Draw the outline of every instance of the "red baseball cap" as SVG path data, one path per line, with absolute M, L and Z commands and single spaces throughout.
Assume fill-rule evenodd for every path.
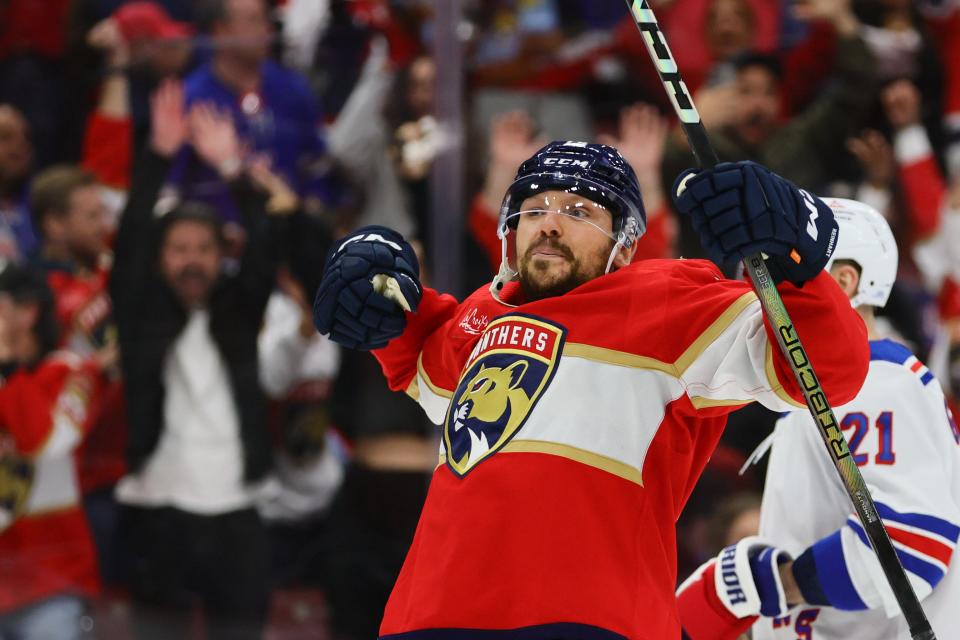
M 160 5 L 154 2 L 143 0 L 137 0 L 120 6 L 113 15 L 125 40 L 129 42 L 137 40 L 162 40 L 181 39 L 191 36 L 194 31 L 190 24 L 173 20 Z

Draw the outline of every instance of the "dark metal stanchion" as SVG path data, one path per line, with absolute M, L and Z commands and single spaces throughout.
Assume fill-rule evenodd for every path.
M 462 9 L 460 0 L 434 0 L 435 14 L 434 44 L 433 53 L 437 71 L 436 84 L 435 113 L 442 135 L 442 144 L 432 169 L 430 206 L 431 246 L 427 247 L 431 260 L 431 285 L 440 291 L 458 295 L 462 294 L 462 252 L 464 221 L 466 214 L 464 189 L 465 151 L 463 88 L 464 71 L 462 49 L 458 28 L 462 21 Z

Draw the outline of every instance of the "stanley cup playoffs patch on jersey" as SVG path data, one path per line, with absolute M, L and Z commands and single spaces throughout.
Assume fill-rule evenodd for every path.
M 540 318 L 519 314 L 508 314 L 488 324 L 466 364 L 448 410 L 444 426 L 444 442 L 448 467 L 462 477 L 480 462 L 503 447 L 519 431 L 552 379 L 558 365 L 566 334 L 563 327 Z

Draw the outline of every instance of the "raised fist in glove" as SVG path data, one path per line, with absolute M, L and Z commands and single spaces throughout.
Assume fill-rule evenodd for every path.
M 779 570 L 780 565 L 791 560 L 789 554 L 755 537 L 749 537 L 722 550 L 718 557 L 710 560 L 695 571 L 677 590 L 677 600 L 681 624 L 689 640 L 736 640 L 752 626 L 758 616 L 779 617 L 786 615 L 788 606 Z
M 336 245 L 328 258 L 314 304 L 314 324 L 320 333 L 329 335 L 332 340 L 346 347 L 364 350 L 382 348 L 390 340 L 400 335 L 406 326 L 405 311 L 416 311 L 422 294 L 419 278 L 419 263 L 411 246 L 400 234 L 388 228 L 368 225 L 347 236 Z
M 786 280 L 799 285 L 816 276 L 825 266 L 836 245 L 838 228 L 830 208 L 819 199 L 758 164 L 746 161 L 734 163 L 722 163 L 711 169 L 685 171 L 678 176 L 673 189 L 673 200 L 678 211 L 689 216 L 710 259 L 718 265 L 726 265 L 758 252 L 765 254 L 768 268 L 775 282 Z

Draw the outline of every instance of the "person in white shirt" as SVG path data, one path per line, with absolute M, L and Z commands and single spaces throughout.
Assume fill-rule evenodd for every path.
M 154 95 L 150 146 L 136 166 L 128 203 L 119 228 L 110 288 L 121 348 L 129 426 L 127 457 L 130 473 L 117 484 L 116 497 L 124 507 L 120 528 L 132 555 L 129 579 L 136 638 L 187 638 L 194 604 L 202 605 L 207 639 L 261 638 L 270 599 L 270 547 L 255 504 L 256 495 L 273 462 L 266 420 L 266 400 L 260 387 L 257 338 L 289 226 L 283 211 L 275 210 L 253 183 L 262 184 L 255 169 L 244 170 L 243 150 L 230 117 L 202 104 L 185 116 L 182 87 L 170 80 Z M 244 218 L 246 242 L 236 271 L 222 268 L 225 247 L 221 220 L 217 212 L 199 204 L 181 203 L 164 215 L 156 216 L 158 198 L 172 158 L 188 138 L 200 157 L 222 173 Z

